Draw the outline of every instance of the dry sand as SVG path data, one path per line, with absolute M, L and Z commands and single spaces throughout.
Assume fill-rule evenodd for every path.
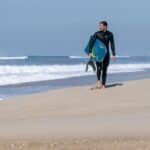
M 25 150 L 45 150 L 49 149 L 56 150 L 125 150 L 150 150 L 150 79 L 136 81 L 126 82 L 121 85 L 108 88 L 105 90 L 95 90 L 91 91 L 89 86 L 81 87 L 69 88 L 31 95 L 18 97 L 8 100 L 0 101 L 0 150 L 20 149 Z

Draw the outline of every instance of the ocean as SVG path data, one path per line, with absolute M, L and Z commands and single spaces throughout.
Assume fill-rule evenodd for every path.
M 94 84 L 96 80 L 95 74 L 90 67 L 89 72 L 85 72 L 86 62 L 87 64 L 88 59 L 87 57 L 77 56 L 20 56 L 18 57 L 0 57 L 0 101 L 11 97 L 39 92 L 47 91 L 48 90 L 57 89 L 75 86 L 80 86 L 85 85 Z M 118 56 L 116 61 L 114 62 L 111 61 L 110 65 L 108 69 L 108 84 L 113 83 L 117 83 L 123 81 L 133 80 L 146 78 L 150 78 L 150 56 Z

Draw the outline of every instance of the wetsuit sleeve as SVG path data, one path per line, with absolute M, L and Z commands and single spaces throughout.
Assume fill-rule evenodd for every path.
M 92 49 L 97 37 L 97 34 L 95 32 L 94 35 L 91 36 L 89 48 L 89 53 L 92 53 Z
M 111 49 L 112 51 L 112 55 L 115 56 L 116 55 L 115 48 L 114 36 L 112 32 L 112 34 L 110 40 Z

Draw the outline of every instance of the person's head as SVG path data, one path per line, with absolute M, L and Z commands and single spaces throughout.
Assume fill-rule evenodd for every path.
M 106 31 L 108 27 L 108 23 L 105 21 L 100 21 L 99 24 L 99 29 L 102 31 Z

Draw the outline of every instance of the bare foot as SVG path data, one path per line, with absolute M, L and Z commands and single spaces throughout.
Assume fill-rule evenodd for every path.
M 102 85 L 101 81 L 97 81 L 97 87 L 100 88 L 102 87 Z
M 101 89 L 106 89 L 106 86 L 104 85 L 102 85 Z
M 101 81 L 97 81 L 97 82 L 96 86 L 92 87 L 91 90 L 100 89 L 102 88 L 102 84 Z

